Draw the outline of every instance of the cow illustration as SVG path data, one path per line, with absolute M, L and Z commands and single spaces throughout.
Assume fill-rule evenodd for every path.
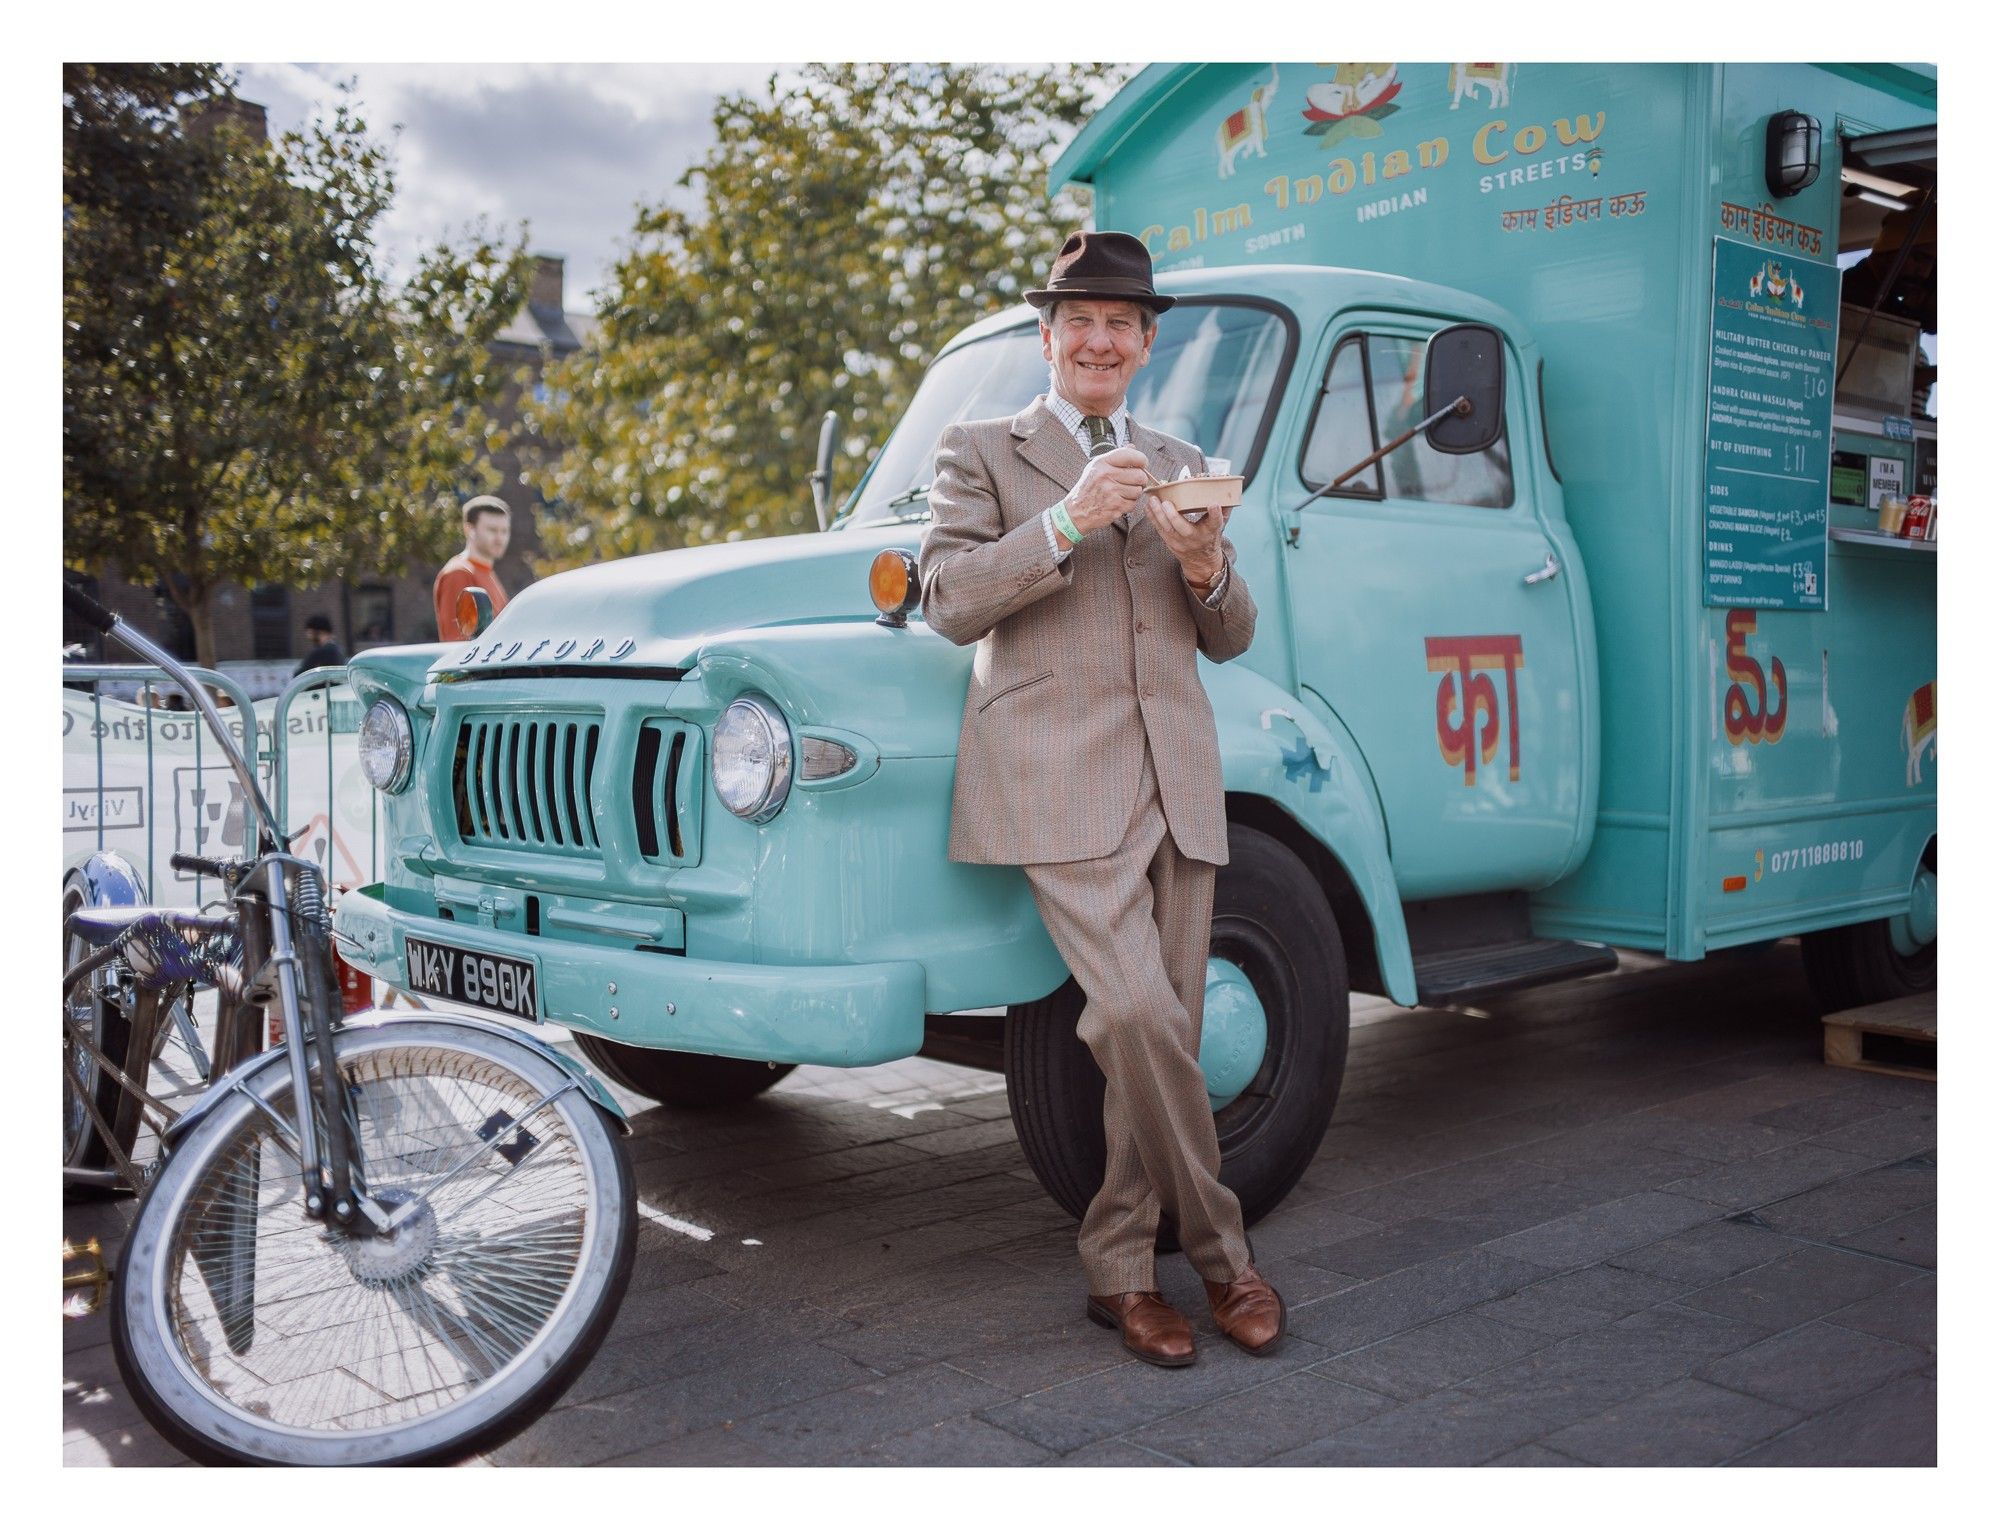
M 1308 105 L 1303 114 L 1311 122 L 1333 122 L 1386 105 L 1400 90 L 1396 65 L 1392 63 L 1345 63 L 1336 65 L 1334 79 L 1309 85 L 1305 93 Z
M 1451 93 L 1450 109 L 1456 109 L 1462 100 L 1471 98 L 1476 90 L 1484 89 L 1487 93 L 1489 110 L 1508 106 L 1517 65 L 1509 63 L 1454 63 L 1449 66 L 1448 87 Z
M 1268 132 L 1268 111 L 1277 94 L 1279 73 L 1277 64 L 1272 64 L 1269 83 L 1253 88 L 1249 103 L 1226 118 L 1218 128 L 1219 178 L 1227 178 L 1234 174 L 1236 157 L 1247 150 L 1258 157 L 1265 157 Z
M 1904 712 L 1902 731 L 1902 743 L 1906 758 L 1906 785 L 1914 787 L 1923 780 L 1922 763 L 1927 750 L 1935 763 L 1937 721 L 1936 698 L 1936 682 L 1932 681 L 1916 689 L 1907 703 Z

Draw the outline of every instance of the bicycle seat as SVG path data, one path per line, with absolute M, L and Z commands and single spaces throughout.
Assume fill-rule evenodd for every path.
M 71 928 L 93 947 L 101 948 L 117 942 L 139 925 L 149 932 L 165 927 L 196 934 L 227 931 L 233 927 L 233 921 L 227 917 L 199 915 L 182 908 L 148 905 L 108 905 L 78 909 L 71 916 Z

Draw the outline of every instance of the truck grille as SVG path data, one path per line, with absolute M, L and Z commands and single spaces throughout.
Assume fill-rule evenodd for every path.
M 633 777 L 634 818 L 640 853 L 647 860 L 671 864 L 691 864 L 699 861 L 700 757 L 701 732 L 694 725 L 667 720 L 644 722 L 639 733 Z
M 600 837 L 589 806 L 602 726 L 596 718 L 542 718 L 527 720 L 501 718 L 461 720 L 452 763 L 453 794 L 459 838 L 465 844 L 583 855 L 601 855 Z

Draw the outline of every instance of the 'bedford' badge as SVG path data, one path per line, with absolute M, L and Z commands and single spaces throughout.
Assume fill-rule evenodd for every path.
M 560 662 L 573 656 L 580 661 L 603 659 L 614 661 L 621 660 L 637 652 L 637 641 L 629 636 L 619 639 L 606 652 L 610 641 L 602 637 L 590 638 L 581 652 L 577 652 L 580 639 L 541 638 L 523 654 L 525 640 L 509 643 L 504 640 L 493 642 L 490 646 L 474 645 L 462 653 L 456 663 L 463 664 L 513 663 Z

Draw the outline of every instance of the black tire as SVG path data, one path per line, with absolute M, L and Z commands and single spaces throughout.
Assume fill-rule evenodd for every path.
M 1936 942 L 1907 957 L 1896 949 L 1890 934 L 1890 921 L 1882 920 L 1808 933 L 1801 937 L 1801 953 L 1807 977 L 1824 1015 L 1936 989 Z
M 743 1103 L 767 1091 L 796 1066 L 633 1046 L 581 1033 L 573 1034 L 578 1047 L 597 1069 L 618 1085 L 667 1105 L 688 1109 L 716 1108 Z
M 453 1229 L 400 1272 L 350 1270 L 352 1236 L 323 1231 L 298 1213 L 295 1161 L 269 1130 L 270 1119 L 295 1120 L 288 1069 L 278 1065 L 253 1074 L 188 1131 L 141 1201 L 112 1283 L 112 1344 L 121 1375 L 142 1414 L 167 1441 L 205 1464 L 402 1465 L 456 1461 L 508 1439 L 547 1409 L 587 1365 L 610 1328 L 629 1280 L 636 1241 L 636 1195 L 629 1160 L 608 1118 L 555 1062 L 515 1040 L 434 1018 L 345 1027 L 333 1039 L 340 1075 L 378 1142 L 376 1191 L 423 1183 L 502 1117 L 479 1118 L 491 1101 L 547 1103 L 521 1118 L 541 1141 L 510 1164 L 512 1173 L 572 1166 L 575 1191 L 518 1180 L 514 1196 L 462 1190 L 447 1212 L 442 1195 L 431 1220 Z M 328 1386 L 282 1389 L 284 1382 L 323 1373 L 363 1402 L 393 1404 L 393 1416 L 374 1422 L 328 1404 Z M 476 1214 L 506 1221 L 476 1282 L 463 1274 Z M 506 1362 L 459 1395 L 434 1357 Z M 403 1348 L 419 1331 L 433 1341 L 416 1362 L 387 1367 L 399 1344 L 381 1340 L 401 1311 Z M 515 1325 L 510 1354 L 495 1350 L 494 1313 Z M 452 1280 L 441 1301 L 414 1291 Z
M 112 1127 L 120 1149 L 129 1156 L 137 1139 L 139 1120 L 136 1101 L 128 1102 L 126 1091 L 84 1049 L 69 1047 L 66 1031 L 64 1041 L 100 1114 Z M 105 1054 L 130 1071 L 131 1016 L 122 1004 L 108 1000 L 94 985 L 87 995 L 78 995 L 71 1014 L 94 1038 Z M 64 1166 L 95 1170 L 110 1169 L 115 1162 L 101 1132 L 74 1096 L 66 1071 L 63 1080 L 64 1114 Z M 65 1184 L 65 1199 L 74 1202 L 130 1193 L 124 1187 L 112 1188 Z M 84 904 L 86 893 L 81 879 L 73 876 L 65 884 L 62 907 L 64 923 Z M 64 971 L 82 959 L 90 949 L 80 937 L 64 936 Z M 71 1004 L 71 995 L 63 995 L 61 1003 Z
M 1218 873 L 1210 944 L 1211 954 L 1234 961 L 1249 978 L 1264 1006 L 1269 1033 L 1264 1063 L 1250 1085 L 1215 1117 L 1225 1184 L 1238 1194 L 1247 1227 L 1276 1207 L 1308 1167 L 1332 1116 L 1345 1068 L 1349 1020 L 1347 972 L 1340 933 L 1326 899 L 1307 868 L 1280 842 L 1255 828 L 1230 826 L 1230 863 Z M 1073 979 L 1047 998 L 1009 1009 L 1003 1051 L 1010 1109 L 1024 1155 L 1046 1191 L 1079 1220 L 1104 1179 L 1103 1075 L 1076 1030 L 1084 998 Z M 1171 1227 L 1163 1225 L 1161 1247 L 1174 1247 Z
M 1937 981 L 1935 940 L 1907 956 L 1895 947 L 1889 919 L 1807 933 L 1800 940 L 1804 970 L 1824 1015 L 1935 990 Z M 1931 838 L 1922 857 L 1922 869 L 1934 880 L 1938 867 L 1936 837 Z

